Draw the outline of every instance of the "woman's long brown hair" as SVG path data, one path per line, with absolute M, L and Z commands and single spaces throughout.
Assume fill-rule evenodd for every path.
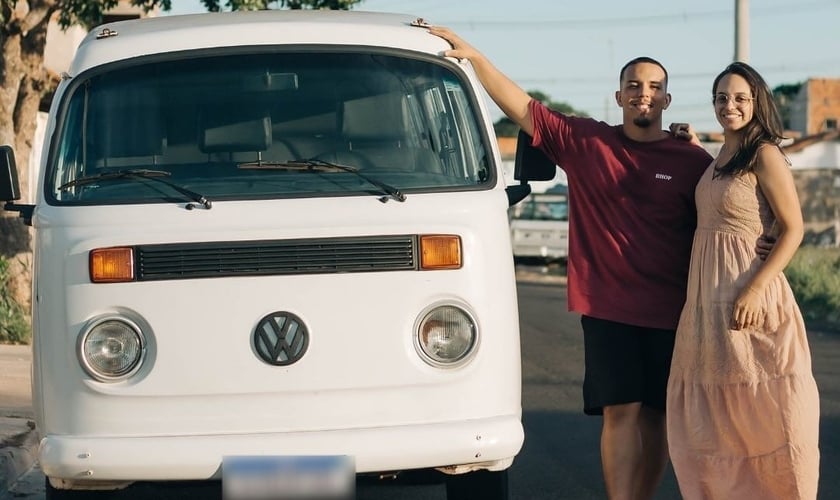
M 753 118 L 745 127 L 741 135 L 735 155 L 723 165 L 716 166 L 715 176 L 731 175 L 736 176 L 753 170 L 758 149 L 764 144 L 773 144 L 778 146 L 784 138 L 782 121 L 771 91 L 763 78 L 754 68 L 743 62 L 734 62 L 726 67 L 715 79 L 712 88 L 712 98 L 714 102 L 718 84 L 723 77 L 729 74 L 739 75 L 747 81 L 753 97 Z

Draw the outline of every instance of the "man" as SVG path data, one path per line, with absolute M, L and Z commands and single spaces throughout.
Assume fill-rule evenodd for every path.
M 505 114 L 533 138 L 532 143 L 566 171 L 570 194 L 570 247 L 568 261 L 568 308 L 581 314 L 585 348 L 584 413 L 603 416 L 601 440 L 602 468 L 607 491 L 610 499 L 652 499 L 668 461 L 664 411 L 666 389 L 675 331 L 684 301 L 690 251 L 695 225 L 694 187 L 712 159 L 697 143 L 674 138 L 674 134 L 696 139 L 685 126 L 673 134 L 662 129 L 662 113 L 671 102 L 666 69 L 657 61 L 642 56 L 627 63 L 620 72 L 620 87 L 614 98 L 623 111 L 623 124 L 615 126 L 585 118 L 567 116 L 551 110 L 535 100 L 492 65 L 487 58 L 448 29 L 431 26 L 430 32 L 447 40 L 454 47 L 443 55 L 469 60 L 487 92 Z

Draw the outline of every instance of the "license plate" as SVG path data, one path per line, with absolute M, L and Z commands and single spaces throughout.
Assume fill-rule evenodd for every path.
M 352 457 L 344 456 L 225 456 L 222 465 L 222 487 L 224 500 L 347 500 L 354 498 L 355 482 L 355 465 Z

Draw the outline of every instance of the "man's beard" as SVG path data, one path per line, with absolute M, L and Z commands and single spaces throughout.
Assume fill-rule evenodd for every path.
M 645 128 L 649 127 L 652 123 L 651 119 L 647 117 L 637 117 L 633 119 L 633 123 L 637 126 L 641 128 Z

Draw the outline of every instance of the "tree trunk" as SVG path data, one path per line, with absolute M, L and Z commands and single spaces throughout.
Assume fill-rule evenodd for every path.
M 3 23 L 0 27 L 0 49 L 3 53 L 0 66 L 0 144 L 12 145 L 14 149 L 21 192 L 21 203 L 32 203 L 29 193 L 29 159 L 32 150 L 37 121 L 37 115 L 42 97 L 48 89 L 50 82 L 43 64 L 48 21 L 57 6 L 55 0 L 34 0 L 29 3 L 20 0 L 14 6 L 14 10 L 7 10 L 8 4 L 4 2 L 2 15 Z M 18 302 L 28 311 L 31 306 L 31 293 L 32 233 L 16 212 L 8 212 L 0 209 L 0 255 L 9 260 L 12 278 L 11 291 Z

